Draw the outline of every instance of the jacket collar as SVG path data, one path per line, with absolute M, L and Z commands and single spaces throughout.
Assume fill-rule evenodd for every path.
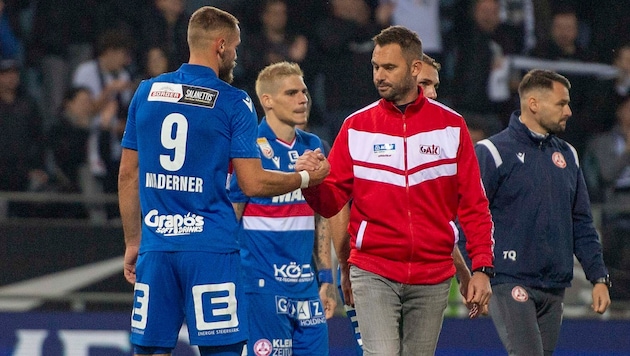
M 407 106 L 404 114 L 409 115 L 413 114 L 419 111 L 427 100 L 423 93 L 422 89 L 418 84 L 418 97 L 411 103 Z M 396 114 L 400 115 L 401 113 L 397 106 L 393 102 L 385 100 L 386 99 L 381 98 L 379 103 L 385 110 L 396 113 Z
M 532 143 L 537 146 L 545 144 L 552 140 L 555 135 L 553 134 L 549 134 L 544 137 L 535 134 L 524 124 L 520 120 L 521 112 L 522 111 L 518 110 L 513 112 L 510 118 L 509 129 L 515 133 L 517 139 L 523 142 L 528 142 Z

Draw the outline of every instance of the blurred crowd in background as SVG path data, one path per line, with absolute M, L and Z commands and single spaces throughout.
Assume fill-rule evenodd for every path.
M 286 60 L 301 64 L 312 99 L 309 129 L 331 144 L 346 116 L 379 98 L 372 82 L 372 37 L 389 25 L 403 25 L 419 33 L 425 52 L 441 63 L 439 100 L 464 115 L 475 141 L 503 130 L 512 111 L 519 108 L 516 87 L 522 75 L 530 68 L 553 69 L 568 77 L 572 84 L 570 104 L 573 114 L 562 137 L 577 148 L 593 202 L 616 207 L 603 215 L 603 240 L 608 266 L 630 284 L 630 0 L 131 0 L 0 0 L 0 192 L 56 192 L 84 194 L 116 193 L 121 138 L 131 97 L 139 81 L 176 69 L 188 60 L 186 33 L 189 15 L 201 6 L 212 5 L 230 12 L 240 19 L 242 33 L 233 85 L 245 90 L 255 99 L 254 82 L 259 71 L 270 63 Z M 36 206 L 17 202 L 0 203 L 0 214 L 11 217 L 87 218 L 96 222 L 117 218 L 117 209 L 98 203 Z

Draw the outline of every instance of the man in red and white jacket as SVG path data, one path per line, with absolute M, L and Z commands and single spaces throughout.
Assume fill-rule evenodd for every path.
M 374 83 L 382 99 L 350 115 L 345 121 L 329 155 L 330 174 L 320 186 L 302 189 L 306 200 L 315 211 L 326 217 L 334 216 L 351 198 L 349 257 L 343 241 L 334 241 L 342 269 L 342 279 L 349 277 L 352 287 L 351 295 L 349 282 L 344 284 L 345 302 L 355 305 L 366 354 L 398 355 L 411 352 L 415 355 L 434 354 L 447 302 L 450 281 L 455 273 L 452 254 L 457 235 L 454 221 L 458 218 L 467 237 L 467 250 L 472 262 L 473 274 L 466 295 L 466 302 L 486 306 L 491 295 L 489 279 L 493 272 L 493 226 L 471 139 L 462 116 L 445 106 L 424 96 L 415 79 L 421 69 L 422 44 L 416 34 L 401 26 L 391 26 L 374 37 L 375 47 L 372 58 Z M 296 170 L 313 170 L 328 161 L 316 151 L 301 156 L 296 165 Z

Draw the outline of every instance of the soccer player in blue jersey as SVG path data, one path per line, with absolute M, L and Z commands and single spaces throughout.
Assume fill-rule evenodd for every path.
M 308 206 L 299 189 L 289 193 L 271 197 L 249 198 L 244 195 L 236 182 L 230 184 L 230 195 L 237 217 L 241 217 L 241 227 L 239 237 L 243 267 L 247 272 L 244 278 L 245 291 L 248 296 L 248 310 L 250 335 L 247 345 L 248 355 L 284 355 L 325 356 L 329 354 L 328 333 L 326 319 L 332 317 L 336 304 L 336 287 L 332 284 L 330 231 L 326 219 L 316 218 L 313 210 Z M 258 128 L 258 143 L 264 169 L 292 172 L 297 158 L 307 150 L 323 149 L 321 139 L 310 133 L 296 129 L 296 125 L 305 124 L 308 118 L 308 93 L 299 64 L 280 62 L 268 66 L 259 73 L 256 83 L 256 93 L 265 114 Z M 312 266 L 312 256 L 317 244 L 315 260 L 318 266 Z M 321 283 L 318 294 L 318 275 Z M 316 220 L 318 229 L 315 241 Z
M 130 106 L 126 130 L 122 141 L 123 149 L 119 178 L 119 200 L 125 238 L 124 275 L 129 282 L 136 285 L 131 323 L 131 341 L 136 355 L 169 355 L 175 346 L 182 323 L 186 320 L 191 344 L 198 345 L 201 355 L 240 356 L 248 334 L 248 327 L 238 243 L 236 239 L 237 221 L 226 190 L 228 168 L 231 163 L 242 191 L 249 196 L 278 196 L 306 186 L 320 183 L 330 170 L 327 164 L 307 172 L 292 173 L 263 170 L 256 140 L 257 117 L 251 99 L 245 92 L 230 86 L 240 38 L 238 20 L 230 14 L 213 7 L 202 7 L 191 16 L 188 28 L 190 60 L 176 71 L 142 82 L 136 92 Z

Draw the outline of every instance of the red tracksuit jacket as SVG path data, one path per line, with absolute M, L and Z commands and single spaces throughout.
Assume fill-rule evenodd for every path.
M 451 256 L 457 234 L 454 222 L 458 217 L 467 239 L 467 250 L 474 268 L 493 265 L 493 226 L 473 146 L 463 117 L 449 108 L 420 94 L 416 101 L 406 107 L 404 114 L 392 103 L 382 99 L 350 115 L 345 121 L 328 157 L 331 165 L 330 175 L 320 185 L 302 190 L 306 200 L 314 210 L 325 217 L 333 216 L 352 198 L 349 229 L 351 250 L 349 262 L 363 269 L 401 283 L 412 284 L 438 284 L 453 276 L 456 271 Z

